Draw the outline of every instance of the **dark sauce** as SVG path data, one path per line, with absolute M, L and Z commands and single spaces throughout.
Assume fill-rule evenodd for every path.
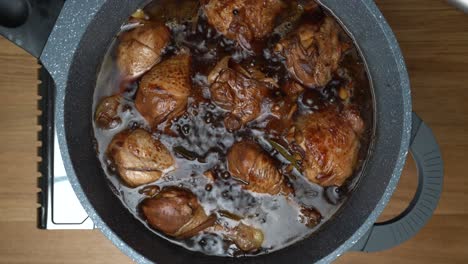
M 372 134 L 373 112 L 371 88 L 364 64 L 351 38 L 342 30 L 340 38 L 351 45 L 351 49 L 345 54 L 338 70 L 329 84 L 319 91 L 308 89 L 294 102 L 290 102 L 280 88 L 272 88 L 270 95 L 266 100 L 266 104 L 283 103 L 298 104 L 298 113 L 318 110 L 329 104 L 340 104 L 339 88 L 352 82 L 353 92 L 349 100 L 358 107 L 366 127 L 361 143 L 359 162 L 354 174 L 343 186 L 323 188 L 308 182 L 264 141 L 267 136 L 274 137 L 279 142 L 284 142 L 285 127 L 280 124 L 268 126 L 269 114 L 266 109 L 259 118 L 240 130 L 233 133 L 225 129 L 223 121 L 226 112 L 211 101 L 207 76 L 219 60 L 227 56 L 232 56 L 232 60 L 244 67 L 255 66 L 269 77 L 278 80 L 280 87 L 289 81 L 289 75 L 281 58 L 272 53 L 273 46 L 284 36 L 304 21 L 318 23 L 328 14 L 321 9 L 314 15 L 304 16 L 296 1 L 288 1 L 288 8 L 277 18 L 275 31 L 260 44 L 261 50 L 255 54 L 242 49 L 232 40 L 226 38 L 209 25 L 199 8 L 198 1 L 162 0 L 151 2 L 144 10 L 152 20 L 164 21 L 171 30 L 172 40 L 162 59 L 168 58 L 182 48 L 189 48 L 192 55 L 192 91 L 186 113 L 170 124 L 168 131 L 160 131 L 154 133 L 168 148 L 176 159 L 177 169 L 154 183 L 132 189 L 121 183 L 112 164 L 104 154 L 109 143 L 116 134 L 126 129 L 144 128 L 150 131 L 148 125 L 135 108 L 132 100 L 138 87 L 138 81 L 122 84 L 115 63 L 115 50 L 118 40 L 111 45 L 101 68 L 95 91 L 93 110 L 102 98 L 121 92 L 128 100 L 120 113 L 121 125 L 111 130 L 95 129 L 95 136 L 98 143 L 98 155 L 114 192 L 137 218 L 146 224 L 139 211 L 139 203 L 165 186 L 180 186 L 190 189 L 196 195 L 207 212 L 225 211 L 243 217 L 242 222 L 263 230 L 265 237 L 262 250 L 254 254 L 263 254 L 283 248 L 309 236 L 336 213 L 356 184 L 367 154 Z M 274 196 L 251 193 L 242 189 L 242 183 L 227 172 L 225 155 L 234 143 L 244 139 L 256 141 L 275 158 L 278 167 L 284 174 L 295 191 L 293 199 L 280 195 Z M 184 241 L 175 240 L 147 227 L 155 233 L 191 250 L 198 251 L 211 255 L 230 256 L 246 255 L 216 232 L 200 234 Z M 298 203 L 319 211 L 323 218 L 321 224 L 313 228 L 309 228 L 300 222 Z M 222 225 L 234 226 L 237 222 L 221 215 L 217 222 Z M 211 180 L 203 174 L 207 171 L 211 171 L 215 180 Z

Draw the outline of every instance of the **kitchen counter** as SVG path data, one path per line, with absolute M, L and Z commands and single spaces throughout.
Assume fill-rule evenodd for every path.
M 440 204 L 434 216 L 423 230 L 410 241 L 390 250 L 377 253 L 347 253 L 336 262 L 341 263 L 468 263 L 468 173 L 465 164 L 468 153 L 468 15 L 451 7 L 443 0 L 378 0 L 377 2 L 396 34 L 406 59 L 411 78 L 414 109 L 434 131 L 442 150 L 445 167 L 445 185 Z M 36 229 L 36 179 L 39 175 L 35 166 L 40 159 L 36 156 L 38 126 L 35 121 L 40 113 L 37 109 L 37 73 L 38 65 L 35 59 L 1 37 L 0 42 L 0 116 L 0 218 L 0 263 L 130 263 L 129 259 L 119 251 L 98 231 L 45 231 Z M 414 163 L 411 159 L 406 167 L 397 191 L 380 219 L 389 219 L 405 209 L 416 189 L 416 171 Z

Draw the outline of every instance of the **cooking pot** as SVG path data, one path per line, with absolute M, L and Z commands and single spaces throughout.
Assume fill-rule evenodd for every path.
M 37 57 L 48 74 L 49 81 L 55 84 L 55 108 L 56 130 L 65 167 L 70 181 L 81 203 L 98 228 L 121 250 L 136 262 L 209 264 L 226 262 L 233 263 L 297 263 L 330 262 L 348 250 L 375 251 L 390 248 L 405 241 L 414 235 L 426 224 L 436 207 L 442 190 L 443 169 L 440 151 L 431 131 L 412 111 L 409 78 L 402 55 L 394 34 L 372 0 L 323 0 L 319 1 L 339 20 L 354 39 L 366 64 L 373 89 L 375 116 L 374 135 L 370 151 L 359 183 L 341 209 L 315 233 L 308 238 L 284 249 L 256 257 L 234 258 L 215 257 L 189 251 L 167 241 L 151 232 L 127 210 L 111 190 L 96 155 L 93 142 L 92 115 L 93 94 L 99 69 L 105 53 L 124 22 L 134 10 L 148 1 L 140 0 L 69 0 L 65 2 L 58 0 L 43 1 L 39 0 L 5 1 L 0 1 L 2 16 L 0 32 L 5 36 Z M 388 202 L 397 184 L 409 149 L 417 162 L 419 181 L 418 191 L 407 210 L 391 221 L 374 224 Z

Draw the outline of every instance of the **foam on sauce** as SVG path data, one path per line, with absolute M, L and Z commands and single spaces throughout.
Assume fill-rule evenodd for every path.
M 265 129 L 264 121 L 269 112 L 262 112 L 262 116 L 243 129 L 232 133 L 226 130 L 223 123 L 223 118 L 226 112 L 211 102 L 207 75 L 220 59 L 227 55 L 232 56 L 233 60 L 244 66 L 255 65 L 270 77 L 277 78 L 280 84 L 285 83 L 289 77 L 283 63 L 270 53 L 272 46 L 298 23 L 298 16 L 295 12 L 301 11 L 292 0 L 289 9 L 280 17 L 274 32 L 265 42 L 263 52 L 253 55 L 237 47 L 235 42 L 225 38 L 208 25 L 204 18 L 192 19 L 196 16 L 197 4 L 193 9 L 194 1 L 166 1 L 152 1 L 144 10 L 153 19 L 164 21 L 171 30 L 172 42 L 166 50 L 163 59 L 169 57 L 182 47 L 190 48 L 192 54 L 193 92 L 189 99 L 188 111 L 170 125 L 171 135 L 160 132 L 153 134 L 169 149 L 176 160 L 177 169 L 164 176 L 158 181 L 148 185 L 167 186 L 182 186 L 189 189 L 197 196 L 208 215 L 215 211 L 224 210 L 243 217 L 243 223 L 262 229 L 265 236 L 262 250 L 255 254 L 262 254 L 281 249 L 311 235 L 325 222 L 333 216 L 344 202 L 359 178 L 360 170 L 367 152 L 371 133 L 372 115 L 372 101 L 370 87 L 364 65 L 355 47 L 347 52 L 334 79 L 321 93 L 304 94 L 299 100 L 307 101 L 304 96 L 314 97 L 312 104 L 320 104 L 327 100 L 337 100 L 337 92 L 343 79 L 350 78 L 355 82 L 355 91 L 352 99 L 358 106 L 366 126 L 366 133 L 362 136 L 360 162 L 354 176 L 341 188 L 334 187 L 324 188 L 310 183 L 298 174 L 295 170 L 287 175 L 295 190 L 295 196 L 271 195 L 258 194 L 243 190 L 239 181 L 231 177 L 221 177 L 226 170 L 226 153 L 234 143 L 243 139 L 255 140 L 274 156 L 278 166 L 284 173 L 287 165 L 274 149 L 269 149 L 264 139 L 273 132 Z M 117 128 L 110 130 L 94 129 L 97 146 L 98 155 L 111 186 L 115 193 L 135 216 L 147 225 L 139 211 L 139 203 L 147 197 L 140 191 L 146 187 L 129 188 L 122 184 L 105 154 L 108 144 L 117 133 L 129 128 L 143 127 L 150 131 L 146 122 L 135 108 L 132 100 L 128 100 L 119 112 L 122 122 Z M 198 251 L 211 255 L 228 256 L 238 256 L 246 254 L 239 251 L 235 245 L 224 240 L 221 234 L 205 232 L 184 241 L 175 240 L 148 227 L 148 229 L 172 242 L 191 250 Z M 109 49 L 99 74 L 94 96 L 93 110 L 103 98 L 118 93 L 122 85 L 115 62 L 115 47 L 118 43 L 117 39 Z M 300 214 L 298 204 L 317 209 L 324 216 L 321 224 L 314 228 L 309 228 L 299 221 Z M 138 81 L 126 86 L 126 97 L 132 98 L 138 86 Z M 232 227 L 238 224 L 226 217 L 219 217 L 218 224 Z M 212 182 L 202 174 L 213 168 L 218 177 L 216 181 Z M 284 95 L 279 94 L 265 101 L 273 102 L 283 99 Z M 175 3 L 179 11 L 172 14 L 168 11 Z M 340 37 L 352 44 L 351 40 L 343 31 Z M 180 154 L 181 149 L 190 153 L 189 157 Z M 322 13 L 317 16 L 324 16 L 328 14 Z

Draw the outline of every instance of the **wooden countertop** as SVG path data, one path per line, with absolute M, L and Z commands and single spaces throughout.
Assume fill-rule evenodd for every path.
M 405 56 L 411 77 L 414 109 L 433 129 L 441 146 L 445 167 L 445 183 L 441 203 L 427 226 L 415 237 L 402 245 L 388 251 L 370 254 L 362 253 L 347 253 L 339 259 L 339 263 L 468 263 L 468 175 L 464 160 L 468 154 L 468 16 L 450 6 L 443 0 L 377 0 L 378 4 L 396 33 Z M 129 259 L 120 252 L 98 231 L 44 231 L 36 229 L 36 179 L 38 175 L 35 163 L 40 160 L 36 155 L 36 147 L 40 144 L 36 140 L 36 133 L 39 128 L 36 124 L 36 117 L 39 113 L 36 106 L 37 94 L 37 65 L 36 60 L 4 39 L 0 39 L 0 97 L 3 101 L 0 105 L 0 143 L 0 169 L 1 173 L 0 196 L 0 263 L 130 263 Z M 414 163 L 410 162 L 403 175 L 398 190 L 381 218 L 388 219 L 402 211 L 414 193 L 416 184 L 416 175 Z

